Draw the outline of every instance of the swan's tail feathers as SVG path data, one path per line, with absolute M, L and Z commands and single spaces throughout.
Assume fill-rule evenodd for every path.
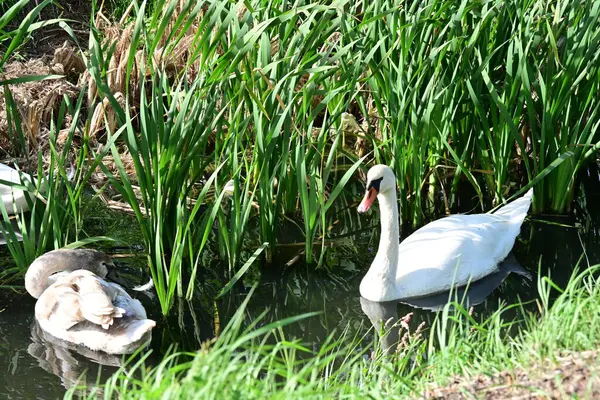
M 523 221 L 529 210 L 531 204 L 533 192 L 533 188 L 531 188 L 524 196 L 498 209 L 494 214 L 495 215 L 505 216 L 509 218 L 511 222 L 521 225 Z

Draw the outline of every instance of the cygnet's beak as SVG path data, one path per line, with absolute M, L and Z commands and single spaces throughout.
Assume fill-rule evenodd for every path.
M 118 271 L 118 266 L 115 262 L 115 265 L 107 265 L 108 272 L 106 278 L 111 281 L 120 285 L 120 286 L 127 287 L 127 283 L 120 275 Z
M 378 192 L 376 188 L 371 186 L 367 190 L 364 197 L 357 210 L 359 213 L 363 213 L 368 211 L 374 202 L 377 196 Z

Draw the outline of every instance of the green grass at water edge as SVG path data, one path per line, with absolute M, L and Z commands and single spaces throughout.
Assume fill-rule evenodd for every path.
M 285 337 L 281 328 L 297 320 L 293 318 L 269 324 L 258 320 L 246 326 L 243 322 L 243 305 L 215 343 L 196 353 L 192 361 L 177 365 L 174 356 L 166 359 L 158 366 L 148 371 L 139 364 L 112 377 L 103 389 L 105 395 L 123 398 L 158 398 L 165 395 L 190 398 L 219 398 L 233 396 L 239 398 L 301 398 L 362 397 L 411 398 L 417 393 L 422 393 L 433 384 L 444 385 L 459 376 L 490 374 L 505 370 L 535 368 L 542 363 L 546 364 L 562 351 L 580 351 L 594 349 L 599 345 L 600 289 L 595 276 L 600 266 L 594 266 L 573 277 L 566 288 L 560 289 L 546 277 L 538 279 L 541 314 L 524 312 L 518 321 L 504 318 L 510 308 L 522 308 L 519 304 L 502 306 L 487 319 L 478 321 L 457 304 L 454 312 L 447 308 L 439 313 L 433 325 L 422 338 L 412 337 L 399 353 L 387 357 L 376 351 L 374 361 L 369 358 L 369 345 L 347 331 L 333 333 L 320 349 L 310 350 L 304 347 L 301 340 Z M 514 336 L 507 335 L 507 331 L 517 323 L 522 329 Z M 561 292 L 556 299 L 550 303 L 550 291 Z M 92 399 L 96 389 L 90 387 Z

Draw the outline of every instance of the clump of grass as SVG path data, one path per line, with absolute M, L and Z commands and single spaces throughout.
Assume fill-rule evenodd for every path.
M 132 207 L 141 226 L 149 254 L 149 263 L 163 311 L 167 314 L 175 294 L 183 295 L 182 271 L 190 271 L 191 282 L 186 291 L 188 297 L 193 290 L 199 258 L 214 220 L 218 221 L 221 256 L 229 262 L 229 275 L 236 273 L 244 246 L 247 222 L 254 213 L 260 220 L 261 243 L 275 244 L 278 222 L 283 212 L 299 200 L 305 224 L 306 256 L 312 261 L 313 240 L 320 228 L 320 240 L 324 243 L 327 225 L 326 215 L 362 160 L 355 159 L 339 180 L 333 172 L 338 159 L 336 151 L 341 139 L 330 141 L 330 122 L 318 137 L 303 139 L 303 131 L 312 131 L 312 124 L 305 115 L 317 115 L 311 104 L 298 105 L 298 98 L 318 96 L 319 82 L 304 84 L 305 90 L 295 90 L 299 80 L 310 72 L 319 58 L 324 65 L 329 60 L 331 51 L 320 54 L 313 45 L 332 33 L 328 23 L 336 18 L 335 8 L 306 6 L 306 10 L 320 17 L 320 36 L 306 43 L 296 73 L 282 77 L 276 88 L 280 73 L 269 77 L 265 74 L 279 63 L 278 58 L 290 57 L 284 42 L 280 43 L 280 56 L 270 60 L 271 43 L 266 39 L 279 29 L 290 30 L 298 24 L 301 16 L 293 9 L 286 11 L 265 28 L 252 27 L 251 12 L 241 13 L 239 5 L 211 6 L 204 10 L 189 3 L 171 1 L 154 7 L 146 26 L 145 2 L 137 11 L 136 23 L 125 30 L 128 36 L 114 45 L 102 42 L 97 31 L 93 30 L 90 64 L 91 90 L 98 96 L 103 109 L 112 111 L 104 126 L 109 136 L 124 141 L 134 161 L 137 189 L 120 162 L 116 146 L 111 148 L 120 174 L 116 177 L 104 168 L 110 180 Z M 230 213 L 223 214 L 219 206 L 226 192 L 220 189 L 229 179 L 233 179 Z M 185 62 L 172 63 L 171 52 L 176 52 L 184 42 L 189 48 Z M 230 30 L 214 29 L 233 18 L 242 24 Z M 213 182 L 217 189 L 207 210 L 201 211 Z M 248 69 L 248 63 L 259 58 L 265 63 L 259 70 Z M 230 46 L 226 53 L 221 50 L 229 40 L 240 41 L 241 47 Z M 301 41 L 304 34 L 297 33 L 286 39 L 289 43 Z M 237 80 L 222 80 L 223 74 L 238 76 Z M 259 14 L 264 18 L 275 11 L 270 9 Z M 321 195 L 330 186 L 332 190 L 327 198 Z M 261 45 L 259 54 L 253 49 L 252 43 Z M 328 75 L 311 73 L 323 81 Z M 256 213 L 254 200 L 258 200 L 260 212 Z M 340 103 L 335 112 L 340 114 L 344 104 Z M 207 179 L 200 190 L 197 181 Z M 197 18 L 202 10 L 203 16 L 201 24 Z M 110 65 L 118 65 L 116 72 L 111 70 Z
M 564 3 L 553 12 L 540 2 L 497 1 L 477 3 L 430 0 L 399 5 L 392 1 L 356 2 L 305 1 L 265 3 L 261 0 L 239 3 L 213 2 L 204 6 L 188 1 L 173 0 L 142 4 L 130 13 L 135 21 L 121 30 L 109 29 L 106 41 L 93 26 L 89 62 L 89 106 L 105 116 L 108 135 L 123 140 L 135 164 L 135 181 L 120 166 L 118 176 L 105 172 L 135 212 L 144 233 L 151 269 L 165 314 L 175 295 L 190 294 L 194 285 L 183 286 L 184 270 L 195 279 L 201 251 L 216 220 L 220 254 L 229 264 L 227 275 L 234 276 L 244 261 L 246 246 L 267 243 L 264 254 L 270 262 L 283 217 L 295 221 L 305 237 L 304 258 L 323 264 L 329 229 L 339 216 L 332 213 L 334 201 L 350 206 L 352 193 L 342 190 L 353 180 L 360 165 L 381 162 L 394 166 L 399 183 L 402 218 L 416 227 L 427 217 L 425 210 L 442 198 L 447 212 L 454 208 L 461 180 L 470 182 L 483 208 L 485 197 L 500 203 L 518 187 L 545 177 L 536 192 L 536 208 L 564 212 L 570 203 L 575 173 L 595 149 L 598 128 L 594 78 L 600 70 L 597 41 L 600 31 L 593 18 L 600 3 Z M 233 179 L 229 213 L 222 213 L 223 186 Z M 351 110 L 362 125 L 348 132 L 341 116 Z M 257 218 L 261 236 L 254 241 L 246 235 L 250 219 Z M 354 149 L 346 141 L 354 135 L 364 148 Z M 118 153 L 114 145 L 111 151 L 118 165 Z
M 575 175 L 582 164 L 594 154 L 598 140 L 598 101 L 593 95 L 598 84 L 600 25 L 596 23 L 599 6 L 598 2 L 549 4 L 540 2 L 495 1 L 480 3 L 431 0 L 398 7 L 391 1 L 372 2 L 366 9 L 362 26 L 370 52 L 368 85 L 380 118 L 379 123 L 383 147 L 376 153 L 379 161 L 391 163 L 396 169 L 400 188 L 412 201 L 402 202 L 403 218 L 418 225 L 423 217 L 421 191 L 428 185 L 432 194 L 441 188 L 451 208 L 460 178 L 467 178 L 479 196 L 492 195 L 497 203 L 516 185 L 533 178 L 566 152 L 573 151 L 574 156 L 558 168 L 536 190 L 535 211 L 549 210 L 560 213 L 569 209 L 573 194 Z
M 143 4 L 133 28 L 128 30 L 128 45 L 118 49 L 120 59 L 114 63 L 127 66 L 116 72 L 124 75 L 113 79 L 123 81 L 125 97 L 119 92 L 114 94 L 100 71 L 107 71 L 113 62 L 101 52 L 107 49 L 102 46 L 97 32 L 93 30 L 92 53 L 90 60 L 90 71 L 98 97 L 106 99 L 111 111 L 111 121 L 106 120 L 105 127 L 110 142 L 107 146 L 113 155 L 118 172 L 116 177 L 107 166 L 101 165 L 112 184 L 130 204 L 140 225 L 148 253 L 148 263 L 163 313 L 167 315 L 175 296 L 183 296 L 185 290 L 182 271 L 188 271 L 191 276 L 187 292 L 189 297 L 195 286 L 195 278 L 200 256 L 213 224 L 224 192 L 215 199 L 210 212 L 200 213 L 207 196 L 217 177 L 218 166 L 210 176 L 204 175 L 212 159 L 206 156 L 209 138 L 221 121 L 217 107 L 219 91 L 214 86 L 206 84 L 207 76 L 203 73 L 188 81 L 185 75 L 172 85 L 170 74 L 151 72 L 152 67 L 160 68 L 149 61 L 148 70 L 134 70 L 139 47 L 148 59 L 152 60 L 165 26 L 159 19 L 162 7 L 155 7 L 154 16 L 158 22 L 149 28 L 144 25 L 144 6 Z M 135 169 L 135 180 L 130 177 L 122 162 L 115 141 L 123 140 L 131 155 Z M 131 101 L 139 99 L 139 114 L 133 112 Z M 129 97 L 130 88 L 137 87 L 140 92 L 134 90 L 134 96 Z M 206 178 L 200 190 L 196 185 L 202 178 Z M 129 79 L 139 79 L 139 83 L 133 85 Z M 176 25 L 184 23 L 182 19 L 177 19 Z
M 75 152 L 74 156 L 69 152 L 81 115 L 83 95 L 73 102 L 68 96 L 64 96 L 58 109 L 51 119 L 48 159 L 43 161 L 43 154 L 39 153 L 36 158 L 37 170 L 37 178 L 33 179 L 20 171 L 22 184 L 7 182 L 0 183 L 25 191 L 27 201 L 30 211 L 10 216 L 3 203 L 0 204 L 0 229 L 15 265 L 0 272 L 0 279 L 3 283 L 12 284 L 19 279 L 33 260 L 48 250 L 66 246 L 77 247 L 94 241 L 107 239 L 100 237 L 85 237 L 80 230 L 85 209 L 82 205 L 83 193 L 92 171 L 107 152 L 100 154 L 88 164 L 88 148 L 85 144 Z M 38 21 L 42 11 L 51 1 L 42 1 L 30 10 L 12 32 L 2 30 L 13 25 L 28 4 L 28 1 L 19 1 L 7 9 L 0 18 L 0 44 L 5 50 L 0 60 L 0 72 L 11 57 L 36 29 L 53 24 L 58 24 L 69 31 L 68 25 L 62 20 Z M 23 131 L 19 110 L 12 97 L 8 84 L 19 84 L 57 78 L 53 75 L 28 75 L 20 77 L 0 80 L 0 85 L 4 85 L 4 108 L 16 153 L 28 158 L 30 153 L 29 138 Z M 57 145 L 58 132 L 64 125 L 68 115 L 73 122 L 64 138 L 65 142 L 62 147 Z

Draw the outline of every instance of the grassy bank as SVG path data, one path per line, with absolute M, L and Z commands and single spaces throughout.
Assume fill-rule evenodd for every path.
M 400 329 L 401 344 L 392 355 L 384 356 L 375 343 L 376 352 L 371 356 L 373 343 L 345 332 L 332 332 L 330 340 L 318 349 L 305 349 L 301 339 L 285 338 L 280 328 L 306 316 L 301 316 L 270 324 L 257 322 L 241 329 L 243 307 L 218 338 L 196 354 L 189 354 L 186 363 L 175 363 L 176 355 L 150 370 L 144 369 L 143 362 L 129 367 L 111 378 L 103 389 L 105 398 L 161 398 L 166 395 L 175 398 L 325 398 L 412 398 L 429 393 L 457 380 L 465 383 L 463 390 L 476 392 L 475 377 L 480 381 L 489 375 L 490 385 L 480 385 L 479 389 L 491 390 L 495 376 L 504 371 L 522 371 L 508 387 L 520 387 L 519 377 L 528 376 L 526 392 L 544 391 L 548 386 L 542 377 L 568 355 L 577 362 L 579 352 L 596 349 L 600 343 L 600 289 L 594 276 L 599 267 L 593 267 L 574 278 L 563 290 L 544 277 L 538 281 L 540 313 L 525 313 L 523 320 L 507 319 L 510 309 L 521 305 L 505 305 L 481 322 L 467 310 L 459 308 L 452 312 L 447 308 L 439 314 L 433 325 L 417 334 L 414 327 L 409 335 L 400 322 L 393 329 Z M 579 388 L 579 396 L 585 396 L 586 390 L 599 390 L 596 380 L 594 386 Z M 585 361 L 592 372 L 598 361 L 588 357 Z M 507 334 L 516 323 L 522 328 L 513 337 Z M 573 390 L 563 385 L 559 374 L 556 390 Z M 92 399 L 98 389 L 90 389 Z M 550 306 L 550 297 L 557 297 Z M 569 375 L 568 367 L 562 374 Z
M 441 211 L 456 210 L 460 197 L 476 197 L 481 209 L 488 209 L 525 186 L 536 183 L 534 211 L 567 212 L 575 194 L 577 172 L 595 153 L 598 143 L 600 102 L 596 95 L 600 81 L 600 2 L 486 1 L 482 2 L 429 0 L 420 2 L 369 1 L 251 1 L 241 3 L 170 1 L 133 4 L 121 19 L 122 25 L 111 25 L 93 4 L 88 43 L 79 42 L 63 72 L 79 92 L 55 96 L 38 120 L 23 111 L 10 94 L 38 76 L 4 80 L 5 110 L 10 149 L 3 149 L 10 160 L 28 160 L 28 167 L 53 178 L 45 192 L 29 189 L 42 201 L 36 203 L 35 218 L 23 220 L 21 227 L 29 232 L 22 244 L 13 242 L 10 249 L 22 272 L 34 257 L 50 249 L 87 238 L 80 229 L 85 216 L 80 199 L 91 177 L 101 177 L 95 191 L 126 204 L 141 226 L 150 269 L 164 313 L 169 312 L 175 296 L 192 296 L 207 241 L 216 231 L 220 258 L 227 261 L 229 277 L 240 271 L 254 248 L 264 245 L 261 255 L 269 262 L 281 235 L 281 221 L 292 219 L 302 231 L 305 241 L 302 257 L 324 266 L 334 226 L 340 224 L 346 232 L 361 226 L 353 207 L 360 193 L 361 171 L 375 163 L 391 164 L 397 173 L 402 220 L 416 227 Z M 18 8 L 28 4 L 22 0 L 0 22 L 0 26 L 16 26 L 0 43 L 9 50 L 0 61 L 1 70 L 36 25 L 41 9 L 52 5 L 47 1 L 33 8 L 19 25 Z M 258 235 L 247 235 L 250 219 L 259 226 Z M 67 179 L 70 162 L 76 167 L 76 179 Z M 68 21 L 52 21 L 70 32 Z M 45 157 L 36 156 L 41 147 Z

